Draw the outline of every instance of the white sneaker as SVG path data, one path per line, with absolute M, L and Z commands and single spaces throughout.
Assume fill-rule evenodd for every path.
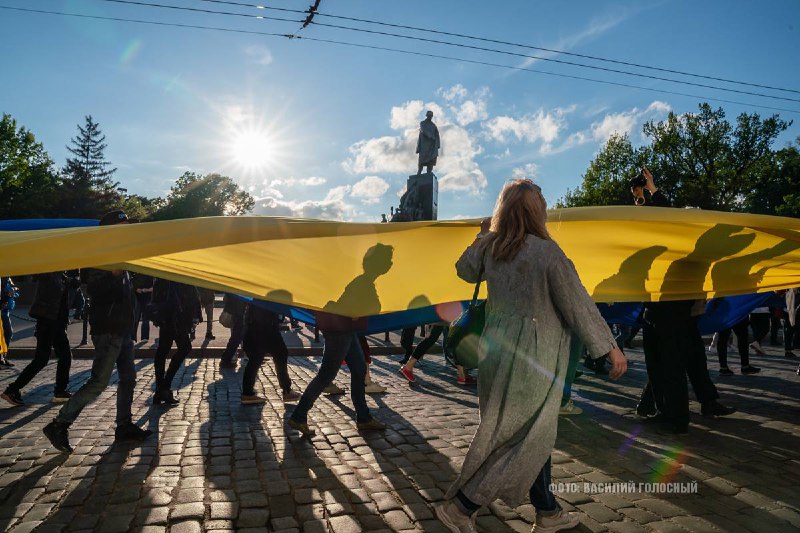
M 462 513 L 456 504 L 453 500 L 450 500 L 435 506 L 435 513 L 440 522 L 448 528 L 453 533 L 476 533 L 474 522 L 470 517 Z
M 559 509 L 558 513 L 548 516 L 541 516 L 537 512 L 536 521 L 532 528 L 532 533 L 552 533 L 563 530 L 575 528 L 579 523 L 579 518 L 575 515 L 569 513 Z
M 387 391 L 387 387 L 382 386 L 375 382 L 370 383 L 365 385 L 365 392 L 369 394 L 377 394 L 384 393 Z
M 583 409 L 575 405 L 571 398 L 565 405 L 561 406 L 559 411 L 559 415 L 578 415 L 583 413 Z

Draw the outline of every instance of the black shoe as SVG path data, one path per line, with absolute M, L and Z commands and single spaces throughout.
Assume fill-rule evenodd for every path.
M 209 340 L 214 340 L 217 338 L 211 333 L 207 333 L 205 336 L 206 339 Z
M 756 367 L 751 365 L 747 365 L 747 366 L 741 368 L 741 373 L 744 374 L 755 374 L 760 372 L 762 370 L 758 367 Z
M 179 400 L 174 397 L 171 390 L 167 389 L 157 389 L 154 395 L 153 402 L 154 405 L 159 405 L 164 404 L 168 406 L 174 406 L 179 404 Z
M 52 399 L 52 403 L 66 403 L 70 399 L 72 395 L 67 391 L 61 391 L 55 393 Z
M 10 367 L 16 366 L 11 362 L 5 357 L 7 356 L 0 356 L 0 365 Z
M 786 351 L 784 356 L 785 358 L 794 359 L 798 356 L 791 351 Z
M 732 375 L 735 373 L 727 367 L 720 367 L 719 373 L 721 374 L 719 375 Z M 743 370 L 744 373 L 744 367 L 742 370 Z
M 713 400 L 702 404 L 701 410 L 701 415 L 708 417 L 713 417 L 726 416 L 736 412 L 736 409 L 731 407 L 725 406 L 717 401 Z
M 6 389 L 1 395 L 0 393 L 0 398 L 4 399 L 10 403 L 14 406 L 23 406 L 24 402 L 19 391 L 13 391 Z
M 43 432 L 53 446 L 57 449 L 64 452 L 71 453 L 73 450 L 69 443 L 68 426 L 67 424 L 60 423 L 54 420 L 48 424 L 43 428 Z
M 150 430 L 140 428 L 134 424 L 130 422 L 117 427 L 115 431 L 115 441 L 142 441 L 154 433 Z

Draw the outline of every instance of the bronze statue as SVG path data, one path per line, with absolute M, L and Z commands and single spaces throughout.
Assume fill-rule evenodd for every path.
M 419 135 L 415 153 L 419 154 L 418 161 L 418 175 L 421 174 L 423 166 L 427 166 L 427 172 L 431 173 L 433 168 L 436 164 L 440 147 L 440 138 L 438 129 L 432 120 L 433 116 L 433 111 L 427 111 L 426 115 L 426 119 L 420 122 Z

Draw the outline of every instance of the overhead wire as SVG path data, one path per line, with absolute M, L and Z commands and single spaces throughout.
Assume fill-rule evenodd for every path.
M 800 99 L 773 95 L 700 83 L 605 67 L 580 63 L 553 58 L 549 58 L 479 46 L 457 43 L 424 37 L 414 36 L 356 27 L 314 22 L 315 26 L 337 29 L 423 42 L 511 56 L 527 59 L 539 60 L 549 62 L 619 74 L 690 86 L 758 97 L 800 103 Z M 276 20 L 289 22 L 289 20 L 280 18 L 195 8 L 162 4 L 137 0 L 94 0 L 96 1 L 119 4 L 125 4 L 164 9 L 197 12 L 227 16 L 248 17 L 258 19 Z
M 490 62 L 388 47 L 313 37 L 300 36 L 295 38 L 309 41 L 405 54 L 411 55 L 507 69 L 591 82 L 652 92 L 693 98 L 777 111 L 800 114 L 800 110 L 777 107 L 667 90 L 587 77 Z M 0 5 L 0 9 L 40 14 L 47 14 L 79 18 L 123 22 L 168 27 L 195 29 L 264 36 L 292 38 L 292 34 L 219 27 L 116 17 L 34 9 Z
M 490 38 L 415 26 L 399 24 L 354 17 L 318 12 L 316 16 L 383 26 L 473 40 L 535 50 L 604 62 L 699 78 L 766 89 L 800 94 L 800 90 L 783 88 L 774 86 L 731 79 L 648 65 L 567 51 L 513 42 Z M 229 0 L 198 0 L 203 2 L 285 12 L 304 13 L 300 10 L 240 2 Z

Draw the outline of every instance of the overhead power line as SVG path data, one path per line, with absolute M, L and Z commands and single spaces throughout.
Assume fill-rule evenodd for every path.
M 769 85 L 754 83 L 660 67 L 584 54 L 512 42 L 490 38 L 427 28 L 332 14 L 328 13 L 317 13 L 318 16 L 395 28 L 429 33 L 522 48 L 576 57 L 615 64 L 710 80 L 766 89 L 800 94 L 800 90 L 777 87 Z M 225 0 L 199 0 L 203 2 L 286 12 L 305 13 L 300 10 Z
M 539 60 L 600 71 L 667 82 L 764 98 L 800 103 L 800 99 L 773 95 L 700 83 L 605 67 L 580 63 L 558 59 L 538 56 L 498 49 L 452 42 L 429 38 L 368 29 L 316 22 L 316 26 L 332 28 L 369 34 L 423 42 L 505 55 L 527 59 Z M 103 2 L 134 5 L 146 7 L 184 11 L 259 19 L 264 19 L 293 22 L 287 19 L 235 13 L 169 5 L 133 0 L 96 0 Z
M 659 89 L 618 82 L 515 66 L 443 55 L 366 44 L 302 36 L 296 38 L 309 41 L 391 52 L 424 57 L 447 60 L 514 70 L 616 86 L 698 99 L 732 104 L 769 110 L 800 114 L 800 110 L 790 109 L 711 97 L 663 89 Z M 65 12 L 24 8 L 9 6 L 0 6 L 0 9 L 39 14 L 46 14 L 79 18 L 133 23 L 158 26 L 217 31 L 231 33 L 277 37 L 292 38 L 291 34 L 199 25 L 186 24 L 157 21 L 93 15 Z

